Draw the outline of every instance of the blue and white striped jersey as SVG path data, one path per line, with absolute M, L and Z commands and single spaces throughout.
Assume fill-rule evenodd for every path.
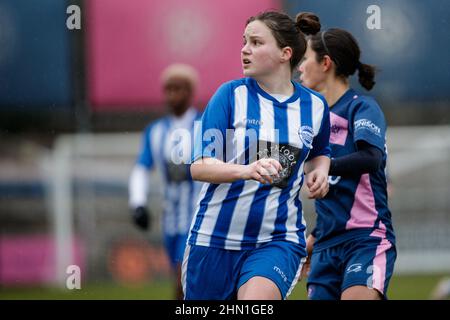
M 280 181 L 275 181 L 272 185 L 262 184 L 254 180 L 242 180 L 231 183 L 213 184 L 205 182 L 200 193 L 188 240 L 189 244 L 236 250 L 252 249 L 259 244 L 273 240 L 286 240 L 305 245 L 305 223 L 303 219 L 300 191 L 304 178 L 303 168 L 304 162 L 320 155 L 330 156 L 329 137 L 330 132 L 328 107 L 325 99 L 317 93 L 294 82 L 294 94 L 286 100 L 281 102 L 261 89 L 256 81 L 250 78 L 245 78 L 224 83 L 211 99 L 202 117 L 201 128 L 196 134 L 194 161 L 202 157 L 215 157 L 228 163 L 247 164 L 264 157 L 276 158 L 283 166 Z
M 162 219 L 163 232 L 167 235 L 186 234 L 189 230 L 193 214 L 202 183 L 193 181 L 191 177 L 189 165 L 192 155 L 192 140 L 194 124 L 200 117 L 199 112 L 193 108 L 189 108 L 179 119 L 172 115 L 162 118 L 147 126 L 143 134 L 141 151 L 135 167 L 135 172 L 142 168 L 144 172 L 155 168 L 160 172 L 163 181 L 164 197 L 164 211 Z M 133 174 L 130 183 L 130 205 L 134 207 L 147 205 L 146 188 L 138 182 L 139 178 L 133 178 Z M 175 154 L 179 151 L 184 151 L 185 155 L 180 157 Z

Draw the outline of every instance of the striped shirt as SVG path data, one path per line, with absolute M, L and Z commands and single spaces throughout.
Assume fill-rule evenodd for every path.
M 161 174 L 163 185 L 164 209 L 162 221 L 163 231 L 166 235 L 187 234 L 201 187 L 201 183 L 193 181 L 190 174 L 189 163 L 192 156 L 192 139 L 194 124 L 201 116 L 194 108 L 189 108 L 181 117 L 167 116 L 158 120 L 146 127 L 143 134 L 141 151 L 134 170 L 141 168 L 145 171 L 152 169 L 158 170 Z M 130 179 L 130 203 L 132 207 L 147 206 L 147 194 L 141 194 L 143 190 Z M 176 156 L 176 151 L 184 151 L 185 155 Z
M 304 245 L 305 222 L 303 218 L 300 191 L 303 181 L 303 168 L 304 162 L 321 155 L 329 156 L 329 113 L 325 98 L 293 81 L 294 91 L 292 96 L 281 102 L 261 89 L 255 80 L 247 78 L 224 83 L 213 96 L 207 106 L 196 134 L 194 161 L 202 157 L 214 157 L 228 163 L 247 164 L 262 158 L 276 158 L 283 168 L 280 174 L 281 178 L 270 185 L 260 183 L 254 180 L 241 180 L 230 183 L 214 184 L 205 182 L 200 193 L 188 241 L 189 244 L 236 250 L 254 249 L 258 244 L 274 240 L 286 240 Z

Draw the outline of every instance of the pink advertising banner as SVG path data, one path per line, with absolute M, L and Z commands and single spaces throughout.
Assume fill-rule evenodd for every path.
M 52 237 L 47 235 L 16 235 L 12 236 L 0 236 L 0 284 L 5 285 L 18 286 L 22 285 L 50 283 L 55 281 L 57 276 L 55 265 L 55 243 Z M 85 249 L 80 239 L 76 239 L 73 243 L 74 263 L 81 268 L 82 272 L 85 270 Z
M 148 108 L 157 111 L 163 111 L 162 94 L 159 79 L 162 70 L 170 64 L 177 62 L 188 63 L 195 67 L 200 75 L 199 89 L 196 98 L 197 103 L 202 103 L 201 109 L 222 82 L 242 77 L 240 50 L 242 46 L 242 36 L 246 20 L 251 16 L 265 10 L 281 8 L 278 0 L 234 0 L 222 1 L 200 0 L 91 0 L 86 2 L 87 10 L 87 40 L 86 45 L 89 99 L 94 111 L 116 111 Z

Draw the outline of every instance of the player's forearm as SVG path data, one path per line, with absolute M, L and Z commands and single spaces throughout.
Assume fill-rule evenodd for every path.
M 326 156 L 318 156 L 314 158 L 305 163 L 304 171 L 306 175 L 307 174 L 315 170 L 319 170 L 325 172 L 328 176 L 328 172 L 330 167 L 330 158 Z
M 132 170 L 129 181 L 129 204 L 130 208 L 136 208 L 140 206 L 146 206 L 147 202 L 148 188 L 148 174 L 147 170 L 144 166 L 137 164 Z
M 244 179 L 248 179 L 245 175 L 245 165 L 241 165 L 225 163 L 219 160 L 211 158 L 197 160 L 197 161 L 192 164 L 190 169 L 192 178 L 195 180 L 217 184 L 220 183 L 231 183 L 235 181 Z
M 382 151 L 375 147 L 371 146 L 367 146 L 356 152 L 332 159 L 331 163 L 330 172 L 329 174 L 335 176 L 356 176 L 361 175 L 367 173 L 373 173 L 377 171 L 380 167 L 382 163 L 383 157 Z

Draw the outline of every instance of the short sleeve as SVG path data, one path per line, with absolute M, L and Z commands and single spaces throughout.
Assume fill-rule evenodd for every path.
M 384 153 L 385 141 L 386 124 L 383 112 L 377 103 L 373 100 L 363 100 L 356 105 L 353 111 L 353 140 L 355 144 L 359 141 L 364 141 L 378 148 Z
M 324 109 L 320 128 L 318 134 L 314 137 L 312 145 L 313 147 L 306 160 L 307 161 L 319 156 L 325 156 L 330 157 L 331 151 L 329 143 L 330 135 L 330 118 L 328 105 L 325 100 L 322 100 L 324 104 Z
M 226 157 L 225 151 L 226 147 L 225 145 L 227 128 L 230 128 L 230 116 L 233 103 L 232 88 L 230 83 L 224 83 L 214 94 L 207 105 L 201 119 L 201 124 L 198 129 L 194 132 L 195 137 L 194 146 L 194 156 L 193 154 L 192 162 L 204 157 L 210 157 L 225 161 Z
M 153 126 L 154 125 L 150 125 L 145 128 L 145 129 L 142 135 L 141 149 L 137 161 L 137 163 L 142 165 L 148 169 L 152 169 L 154 161 L 151 147 L 150 138 L 151 133 Z

